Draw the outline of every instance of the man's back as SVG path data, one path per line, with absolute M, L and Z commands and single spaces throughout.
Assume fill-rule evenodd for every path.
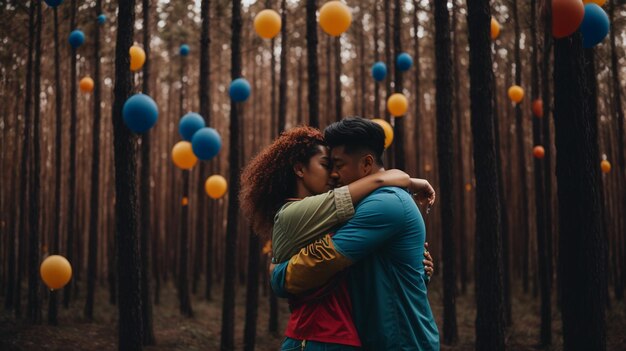
M 350 268 L 350 282 L 354 319 L 364 350 L 439 350 L 439 334 L 427 299 L 426 278 L 422 261 L 425 237 L 425 227 L 424 222 L 413 200 L 407 192 L 401 189 L 388 187 L 379 189 L 366 198 L 355 208 L 357 217 L 364 220 L 356 226 L 349 223 L 339 229 L 333 240 L 338 251 L 358 263 Z M 380 233 L 384 233 L 375 251 L 370 253 L 358 247 L 358 241 L 367 242 Z M 341 236 L 342 231 L 351 235 Z M 357 226 L 370 228 L 365 230 Z

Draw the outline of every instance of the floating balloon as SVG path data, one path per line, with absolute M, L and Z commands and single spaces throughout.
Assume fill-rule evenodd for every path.
M 250 95 L 251 91 L 251 87 L 249 83 L 246 79 L 242 78 L 237 78 L 231 82 L 229 89 L 229 94 L 232 100 L 236 102 L 242 102 L 247 100 Z
M 517 103 L 521 102 L 524 96 L 524 92 L 523 88 L 517 85 L 512 85 L 508 90 L 508 95 L 511 101 Z
M 537 99 L 533 101 L 532 106 L 532 111 L 535 116 L 539 118 L 543 117 L 543 103 L 541 99 Z
M 182 138 L 187 141 L 191 141 L 192 138 L 195 132 L 206 126 L 205 120 L 199 114 L 192 112 L 185 114 L 181 119 L 179 123 L 179 132 Z
M 71 47 L 75 49 L 79 47 L 83 44 L 85 40 L 85 36 L 83 32 L 79 30 L 75 30 L 70 33 L 68 40 Z
M 382 119 L 372 119 L 373 122 L 375 122 L 380 125 L 383 129 L 385 135 L 384 148 L 388 148 L 391 144 L 393 140 L 394 136 L 394 134 L 393 127 L 386 121 Z
M 408 108 L 408 100 L 403 94 L 399 93 L 395 93 L 390 96 L 387 102 L 387 106 L 388 110 L 392 116 L 397 117 L 401 117 L 407 112 Z
M 603 6 L 606 2 L 606 0 L 583 0 L 584 5 L 585 4 L 594 3 L 600 6 Z
M 413 60 L 411 56 L 407 53 L 402 53 L 397 56 L 396 61 L 396 65 L 400 71 L 405 71 L 409 70 L 412 66 L 413 64 Z
M 319 13 L 319 24 L 326 33 L 332 36 L 338 36 L 345 32 L 350 26 L 352 20 L 352 16 L 349 8 L 344 4 L 339 1 L 329 1 L 322 6 Z
M 191 143 L 194 154 L 201 160 L 209 160 L 217 154 L 221 148 L 221 138 L 215 129 L 206 127 L 199 130 L 193 135 Z
M 583 48 L 590 48 L 601 42 L 608 34 L 610 25 L 609 18 L 605 11 L 596 3 L 590 3 L 584 6 L 585 10 L 584 17 L 579 29 L 583 37 Z
M 205 190 L 208 196 L 214 199 L 218 199 L 222 197 L 226 193 L 227 189 L 227 181 L 223 176 L 219 175 L 213 175 L 206 179 L 205 186 Z
M 179 53 L 180 55 L 185 57 L 189 55 L 190 49 L 188 45 L 186 44 L 182 44 L 179 49 Z
M 130 59 L 130 70 L 134 72 L 140 70 L 143 66 L 145 62 L 146 58 L 145 51 L 140 47 L 135 45 L 130 47 L 129 51 Z
M 94 82 L 92 78 L 88 76 L 83 78 L 82 78 L 79 83 L 79 87 L 82 92 L 89 93 L 93 91 L 94 87 Z
M 50 255 L 40 264 L 40 275 L 45 284 L 51 289 L 61 289 L 68 283 L 72 275 L 72 268 L 70 263 L 65 257 L 58 255 Z
M 371 72 L 373 77 L 376 81 L 380 81 L 384 80 L 387 74 L 387 68 L 384 62 L 380 61 L 377 61 L 372 67 Z
M 491 33 L 491 38 L 495 40 L 499 35 L 500 33 L 500 26 L 499 22 L 492 17 L 491 20 L 491 30 L 490 35 Z
M 607 172 L 608 174 L 611 170 L 611 166 L 610 162 L 606 160 L 602 160 L 601 163 L 601 171 L 606 174 Z
M 106 15 L 102 14 L 100 14 L 97 18 L 97 23 L 101 25 L 105 23 L 107 18 Z
M 64 0 L 45 0 L 45 2 L 48 6 L 52 7 L 56 7 L 60 5 L 63 1 Z
M 132 96 L 126 101 L 123 107 L 123 119 L 128 128 L 137 133 L 142 133 L 153 127 L 157 120 L 158 116 L 158 108 L 153 99 L 146 95 L 140 93 Z
M 472 185 L 470 183 L 466 183 L 465 186 L 465 188 L 466 192 L 470 192 L 472 189 Z
M 280 15 L 276 11 L 269 9 L 265 9 L 260 12 L 255 16 L 254 23 L 254 28 L 257 34 L 261 37 L 265 39 L 272 39 L 280 32 L 282 23 Z
M 181 201 L 181 205 L 183 206 L 187 206 L 189 201 L 188 200 L 188 196 L 187 198 L 186 196 L 182 198 Z
M 538 145 L 533 148 L 533 156 L 538 159 L 543 159 L 545 155 L 545 150 L 543 146 L 539 145 Z
M 585 9 L 581 0 L 552 0 L 552 30 L 554 38 L 563 38 L 568 36 L 575 32 L 583 21 Z
M 196 164 L 198 160 L 193 151 L 191 143 L 187 141 L 181 141 L 176 143 L 172 149 L 172 153 L 171 154 L 173 163 L 179 168 L 183 170 L 188 170 L 192 168 Z

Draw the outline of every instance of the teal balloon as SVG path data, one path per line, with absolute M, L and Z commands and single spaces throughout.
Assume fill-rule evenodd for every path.
M 158 118 L 158 107 L 152 98 L 147 95 L 139 93 L 132 96 L 126 101 L 123 107 L 123 119 L 127 127 L 135 133 L 144 133 L 154 126 Z
M 97 18 L 97 20 L 98 24 L 102 25 L 103 24 L 106 22 L 106 17 L 107 19 L 106 15 L 102 14 L 100 14 Z
M 609 34 L 610 24 L 609 18 L 605 11 L 601 7 L 595 3 L 589 3 L 585 5 L 585 10 L 584 17 L 579 29 L 583 37 L 583 48 L 591 48 L 599 43 Z
M 190 49 L 188 45 L 187 44 L 183 44 L 180 46 L 179 53 L 182 56 L 188 56 L 190 51 Z
M 79 30 L 75 30 L 70 33 L 68 40 L 70 45 L 75 49 L 79 47 L 83 44 L 85 40 L 85 36 L 83 32 Z
M 373 77 L 376 81 L 381 81 L 385 79 L 387 74 L 387 68 L 385 63 L 381 61 L 378 61 L 372 66 L 371 73 Z
M 205 127 L 195 132 L 191 140 L 192 145 L 192 149 L 197 158 L 201 160 L 209 160 L 216 156 L 221 148 L 221 138 L 219 134 L 214 128 Z
M 236 102 L 241 102 L 245 101 L 249 98 L 251 91 L 251 87 L 249 83 L 246 79 L 242 78 L 237 78 L 231 82 L 229 89 L 229 94 L 232 100 Z
M 396 61 L 396 65 L 400 71 L 405 71 L 409 70 L 412 66 L 413 64 L 413 60 L 411 56 L 407 53 L 402 53 L 397 56 Z
M 179 133 L 184 141 L 191 141 L 194 134 L 199 130 L 206 126 L 205 121 L 198 113 L 191 112 L 184 115 L 181 119 L 179 123 Z
M 52 7 L 56 7 L 63 3 L 63 0 L 45 0 L 45 2 L 48 6 Z

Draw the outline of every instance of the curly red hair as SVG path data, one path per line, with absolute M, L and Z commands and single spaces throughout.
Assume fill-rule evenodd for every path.
M 317 129 L 306 126 L 300 126 L 284 132 L 270 145 L 253 158 L 247 166 L 243 169 L 240 180 L 241 186 L 239 196 L 240 206 L 244 216 L 250 220 L 253 230 L 262 237 L 269 239 L 272 231 L 275 214 L 285 202 L 287 198 L 295 196 L 296 188 L 296 178 L 293 168 L 297 163 L 307 164 L 311 158 L 320 152 L 319 146 L 326 146 L 322 133 Z

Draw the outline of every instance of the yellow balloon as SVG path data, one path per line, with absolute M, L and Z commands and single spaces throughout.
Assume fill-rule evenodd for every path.
M 179 168 L 184 170 L 188 170 L 192 168 L 196 164 L 198 159 L 193 152 L 191 143 L 186 141 L 181 141 L 174 145 L 172 152 L 172 160 L 175 165 Z
M 319 24 L 326 33 L 332 36 L 338 36 L 345 32 L 350 27 L 352 19 L 352 15 L 349 8 L 344 4 L 339 1 L 329 1 L 321 7 L 319 15 Z
M 508 95 L 512 102 L 518 103 L 521 102 L 524 96 L 524 92 L 523 88 L 517 85 L 512 85 L 508 90 Z
M 494 39 L 495 39 L 499 36 L 500 32 L 500 25 L 492 16 L 491 21 L 491 38 Z
M 130 58 L 130 70 L 134 72 L 140 70 L 143 66 L 145 62 L 146 58 L 145 52 L 141 47 L 137 46 L 132 46 L 129 50 Z
M 214 199 L 218 199 L 222 197 L 226 193 L 227 189 L 227 181 L 223 176 L 219 175 L 213 175 L 206 179 L 205 186 L 205 190 L 208 196 Z
M 400 117 L 407 113 L 408 107 L 408 100 L 403 94 L 399 93 L 395 93 L 390 96 L 387 102 L 387 106 L 388 110 L 392 116 L 396 117 Z
M 79 83 L 79 87 L 82 92 L 89 93 L 93 91 L 94 87 L 94 82 L 92 78 L 88 76 L 83 78 L 82 78 Z
M 600 6 L 603 6 L 606 2 L 606 0 L 583 0 L 583 2 L 584 4 L 595 3 Z
M 276 11 L 269 9 L 265 9 L 267 10 L 263 10 L 256 15 L 254 21 L 254 28 L 257 34 L 261 37 L 265 39 L 272 39 L 280 32 L 282 23 L 280 15 Z
M 611 166 L 610 162 L 606 160 L 602 160 L 601 163 L 601 171 L 604 173 L 609 173 L 611 170 Z
M 45 284 L 51 289 L 59 289 L 64 287 L 69 281 L 72 275 L 72 268 L 70 263 L 65 257 L 58 255 L 50 255 L 41 263 L 40 270 L 40 275 Z
M 383 128 L 385 136 L 384 147 L 388 148 L 392 142 L 394 137 L 394 132 L 392 126 L 386 121 L 382 119 L 372 119 L 372 121 L 377 123 Z

